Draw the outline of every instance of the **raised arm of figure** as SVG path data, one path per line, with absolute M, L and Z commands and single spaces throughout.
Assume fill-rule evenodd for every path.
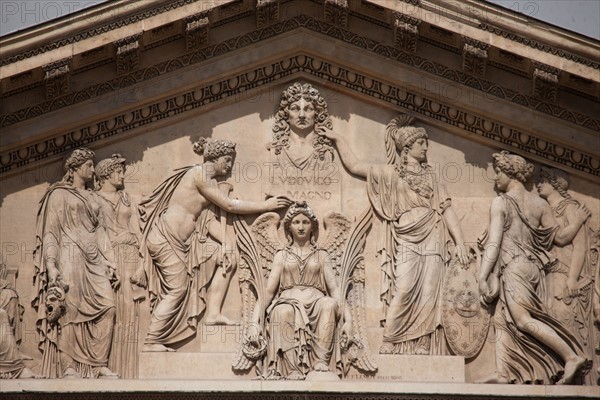
M 320 132 L 320 133 L 336 143 L 337 149 L 344 166 L 353 174 L 366 179 L 370 165 L 371 164 L 359 160 L 352 150 L 344 137 L 335 131 L 327 129 L 323 127 Z

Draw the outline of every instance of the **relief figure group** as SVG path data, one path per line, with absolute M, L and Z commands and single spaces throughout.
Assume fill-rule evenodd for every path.
M 445 183 L 428 162 L 429 134 L 404 113 L 388 123 L 380 146 L 386 161 L 359 160 L 346 134 L 334 127 L 324 97 L 309 83 L 295 83 L 283 91 L 268 149 L 282 170 L 314 171 L 338 158 L 348 174 L 359 181 L 369 206 L 359 215 L 344 215 L 334 201 L 324 215 L 315 213 L 315 204 L 279 192 L 259 202 L 234 198 L 229 178 L 238 151 L 233 141 L 201 138 L 190 146 L 202 162 L 177 169 L 140 201 L 124 188 L 127 160 L 118 154 L 94 164 L 94 152 L 84 148 L 73 150 L 64 160 L 64 178 L 48 188 L 39 205 L 36 231 L 34 308 L 42 358 L 38 375 L 45 378 L 138 378 L 140 352 L 174 352 L 198 334 L 198 324 L 239 326 L 242 336 L 230 370 L 245 374 L 253 368 L 261 379 L 346 379 L 351 368 L 367 375 L 377 375 L 377 357 L 448 355 L 471 356 L 448 344 L 452 335 L 443 316 L 454 313 L 444 296 L 451 266 L 456 265 L 474 289 L 455 293 L 457 311 L 466 318 L 491 318 L 495 372 L 483 381 L 491 383 L 596 384 L 596 372 L 590 372 L 598 338 L 593 315 L 600 324 L 598 257 L 593 255 L 594 233 L 589 226 L 590 210 L 570 195 L 567 174 L 543 166 L 531 191 L 526 186 L 534 176 L 534 166 L 521 157 L 504 151 L 492 155 L 496 196 L 491 203 L 488 229 L 479 241 L 479 253 L 465 241 L 466 228 L 458 217 Z M 19 308 L 2 300 L 8 286 L 0 279 L 0 316 L 3 330 L 0 340 L 0 378 L 33 377 L 33 372 L 24 366 L 18 344 Z M 366 297 L 370 292 L 380 299 L 381 312 L 377 352 L 370 352 Z M 239 277 L 241 318 L 234 321 L 222 312 L 233 276 Z M 381 277 L 379 287 L 364 276 L 375 272 Z M 374 254 L 367 253 L 367 241 L 375 242 Z M 142 332 L 140 320 L 149 319 L 148 331 Z M 141 314 L 147 300 L 151 315 Z

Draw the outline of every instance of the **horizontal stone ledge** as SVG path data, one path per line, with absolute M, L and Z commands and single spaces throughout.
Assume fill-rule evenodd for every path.
M 334 382 L 268 381 L 255 380 L 251 381 L 225 380 L 116 380 L 97 379 L 99 380 L 4 380 L 0 382 L 0 392 L 21 392 L 25 393 L 46 392 L 80 393 L 87 392 L 105 393 L 124 392 L 269 392 L 288 392 L 357 393 L 406 394 L 435 395 L 497 396 L 510 398 L 521 397 L 583 398 L 600 398 L 600 386 L 509 385 L 451 383 L 412 383 L 390 382 L 370 382 L 362 380 L 346 380 Z

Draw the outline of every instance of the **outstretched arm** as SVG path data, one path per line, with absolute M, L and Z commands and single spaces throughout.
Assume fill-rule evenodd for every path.
M 282 196 L 273 197 L 261 202 L 239 200 L 230 198 L 220 190 L 218 186 L 212 180 L 207 178 L 203 172 L 198 171 L 194 177 L 196 186 L 202 196 L 222 209 L 229 213 L 236 214 L 248 214 L 261 213 L 289 206 L 292 201 L 286 197 Z
M 367 178 L 368 171 L 370 164 L 359 160 L 350 147 L 345 139 L 339 133 L 329 130 L 323 128 L 322 134 L 336 143 L 337 149 L 344 166 L 353 174 L 363 178 Z

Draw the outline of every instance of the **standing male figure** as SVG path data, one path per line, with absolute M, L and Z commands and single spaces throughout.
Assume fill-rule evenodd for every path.
M 224 325 L 233 323 L 221 313 L 224 299 L 236 265 L 232 240 L 227 240 L 224 228 L 217 218 L 219 209 L 229 213 L 245 214 L 265 212 L 288 206 L 292 202 L 284 197 L 274 197 L 262 202 L 243 201 L 230 199 L 219 187 L 215 178 L 226 176 L 231 170 L 235 156 L 235 143 L 222 140 L 209 142 L 202 137 L 194 146 L 194 151 L 205 158 L 203 164 L 180 169 L 172 176 L 159 185 L 150 196 L 142 201 L 140 211 L 144 224 L 142 239 L 142 250 L 146 260 L 146 273 L 150 280 L 150 292 L 153 308 L 149 330 L 144 343 L 144 351 L 175 351 L 168 346 L 194 335 L 198 321 L 204 312 L 204 323 Z M 136 275 L 135 280 L 144 278 Z M 216 270 L 223 267 L 222 272 Z

